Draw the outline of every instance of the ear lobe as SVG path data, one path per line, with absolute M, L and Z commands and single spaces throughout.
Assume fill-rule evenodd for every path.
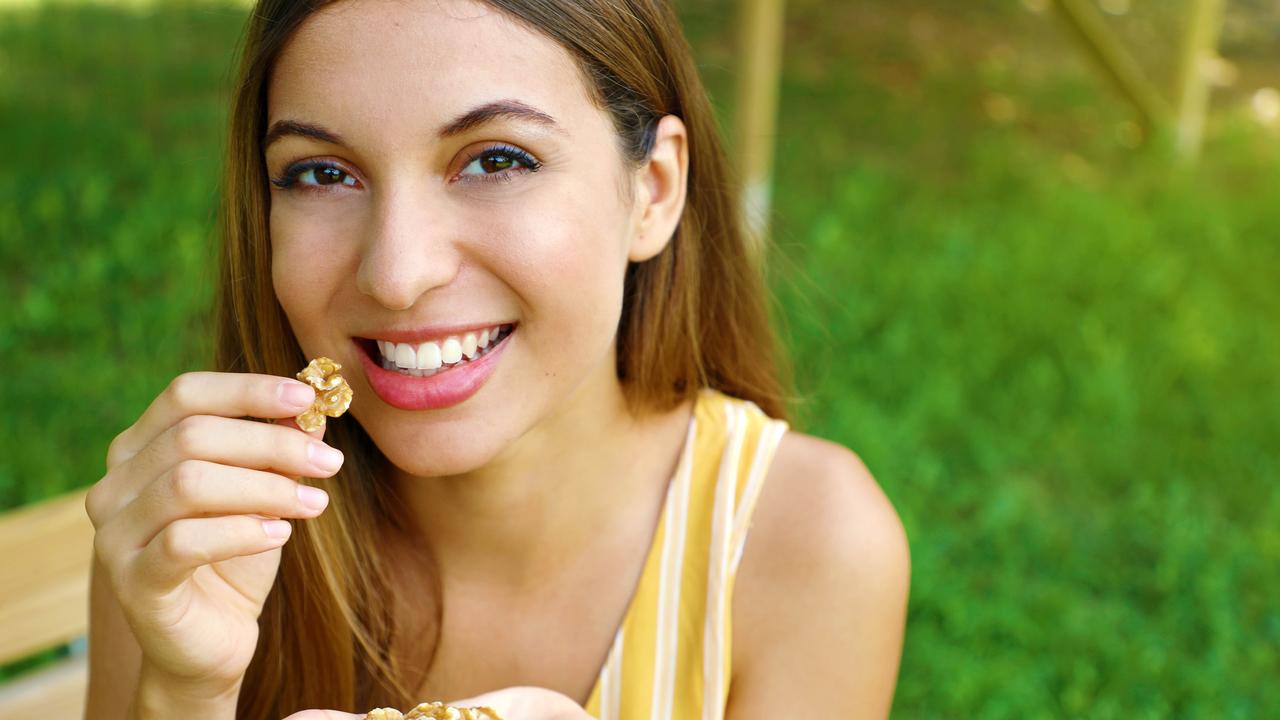
M 655 138 L 650 155 L 639 171 L 640 187 L 637 200 L 640 217 L 631 242 L 628 259 L 634 262 L 648 260 L 662 251 L 671 239 L 683 213 L 687 191 L 688 153 L 688 138 L 685 126 L 681 119 L 673 115 L 667 115 L 660 120 L 655 130 Z

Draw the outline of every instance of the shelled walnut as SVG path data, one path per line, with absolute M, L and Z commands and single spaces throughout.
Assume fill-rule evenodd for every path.
M 353 395 L 352 390 L 340 373 L 341 365 L 326 357 L 319 357 L 310 361 L 309 365 L 296 375 L 297 379 L 306 383 L 315 389 L 316 397 L 310 408 L 295 418 L 299 429 L 309 432 L 323 428 L 326 422 L 326 417 L 339 417 L 349 408 Z
M 421 703 L 407 713 L 402 715 L 396 708 L 377 708 L 366 714 L 365 720 L 503 720 L 491 707 L 478 707 L 462 708 L 449 706 L 439 702 L 430 703 Z

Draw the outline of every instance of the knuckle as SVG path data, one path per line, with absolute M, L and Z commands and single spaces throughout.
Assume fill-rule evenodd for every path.
M 127 453 L 125 436 L 133 426 L 116 435 L 108 445 L 106 457 L 106 463 L 108 470 L 124 460 Z
M 169 524 L 157 537 L 161 554 L 172 561 L 191 562 L 203 562 L 203 554 L 194 536 L 192 524 L 179 519 Z
M 87 515 L 91 523 L 96 529 L 100 529 L 102 512 L 101 508 L 102 480 L 100 480 L 88 489 L 86 493 L 84 506 Z
M 125 479 L 118 477 L 112 477 L 118 472 L 114 470 L 108 472 L 86 491 L 84 505 L 86 514 L 95 529 L 100 529 L 108 523 L 121 506 L 119 487 Z
M 173 426 L 173 435 L 174 445 L 180 453 L 186 456 L 192 456 L 198 454 L 201 446 L 201 441 L 207 428 L 202 417 L 197 415 L 186 416 Z
M 207 474 L 206 466 L 202 461 L 187 459 L 176 464 L 171 473 L 169 483 L 171 496 L 178 504 L 189 507 L 198 505 L 201 495 L 201 490 Z
M 174 405 L 181 409 L 193 409 L 197 398 L 197 388 L 201 381 L 198 372 L 184 372 L 175 377 L 170 383 L 166 391 Z

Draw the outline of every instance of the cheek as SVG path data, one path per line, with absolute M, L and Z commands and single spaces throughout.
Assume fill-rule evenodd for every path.
M 493 271 L 517 288 L 528 304 L 527 310 L 541 317 L 545 324 L 558 326 L 558 331 L 577 335 L 584 329 L 615 323 L 620 308 L 625 257 L 612 207 L 607 213 L 593 208 L 589 202 L 568 203 L 561 200 L 553 203 L 540 203 L 538 212 L 527 215 L 537 219 L 529 222 L 507 223 L 489 236 L 501 238 L 505 269 Z M 559 197 L 574 197 L 570 192 Z
M 338 254 L 340 233 L 332 229 L 324 230 L 326 223 L 314 219 L 309 221 L 303 215 L 273 208 L 269 218 L 269 229 L 272 283 L 278 300 L 297 332 L 303 335 L 310 319 L 323 313 L 321 305 L 331 294 L 334 284 L 341 276 L 340 270 L 343 260 Z
M 273 286 L 278 300 L 296 329 L 301 318 L 302 300 L 306 295 L 305 289 L 308 282 L 301 246 L 297 239 L 302 229 L 292 222 L 287 214 L 273 208 L 269 218 L 269 235 L 271 251 L 271 269 Z
M 539 260 L 558 277 L 585 292 L 590 290 L 597 301 L 599 292 L 621 293 L 622 276 L 627 264 L 627 243 L 625 239 L 629 208 L 623 207 L 615 189 L 616 179 L 608 165 L 593 165 L 559 183 L 555 189 L 539 200 L 541 218 L 534 223 L 534 227 L 544 229 L 548 238 L 542 249 L 544 255 Z

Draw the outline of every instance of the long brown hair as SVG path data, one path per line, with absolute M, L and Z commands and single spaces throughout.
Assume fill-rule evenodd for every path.
M 672 410 L 705 386 L 754 402 L 771 417 L 788 419 L 792 374 L 770 322 L 768 296 L 761 268 L 738 216 L 739 189 L 726 160 L 712 109 L 676 16 L 666 0 L 479 0 L 558 42 L 576 59 L 595 102 L 612 116 L 622 155 L 635 165 L 648 157 L 657 120 L 668 114 L 680 117 L 688 130 L 689 173 L 685 210 L 670 244 L 653 259 L 627 267 L 618 339 L 617 371 L 633 413 Z M 388 460 L 350 415 L 331 421 L 326 440 L 343 451 L 347 460 L 337 477 L 315 481 L 335 498 L 326 514 L 298 526 L 284 551 L 276 583 L 261 616 L 258 648 L 241 691 L 238 718 L 280 718 L 304 708 L 327 708 L 358 712 L 374 706 L 409 706 L 423 667 L 408 668 L 388 651 L 397 632 L 422 633 L 426 669 L 433 659 L 443 610 L 428 548 L 415 547 L 423 576 L 413 580 L 415 606 L 434 610 L 434 627 L 397 629 L 396 588 L 409 585 L 404 576 L 393 578 L 381 545 L 389 534 L 412 544 L 405 527 L 396 525 L 395 504 L 385 481 Z M 290 37 L 310 14 L 328 1 L 260 0 L 247 21 L 231 112 L 220 217 L 223 242 L 215 307 L 215 362 L 217 370 L 290 376 L 307 362 L 272 290 L 268 229 L 269 193 L 261 140 L 265 130 L 267 86 L 273 64 Z

